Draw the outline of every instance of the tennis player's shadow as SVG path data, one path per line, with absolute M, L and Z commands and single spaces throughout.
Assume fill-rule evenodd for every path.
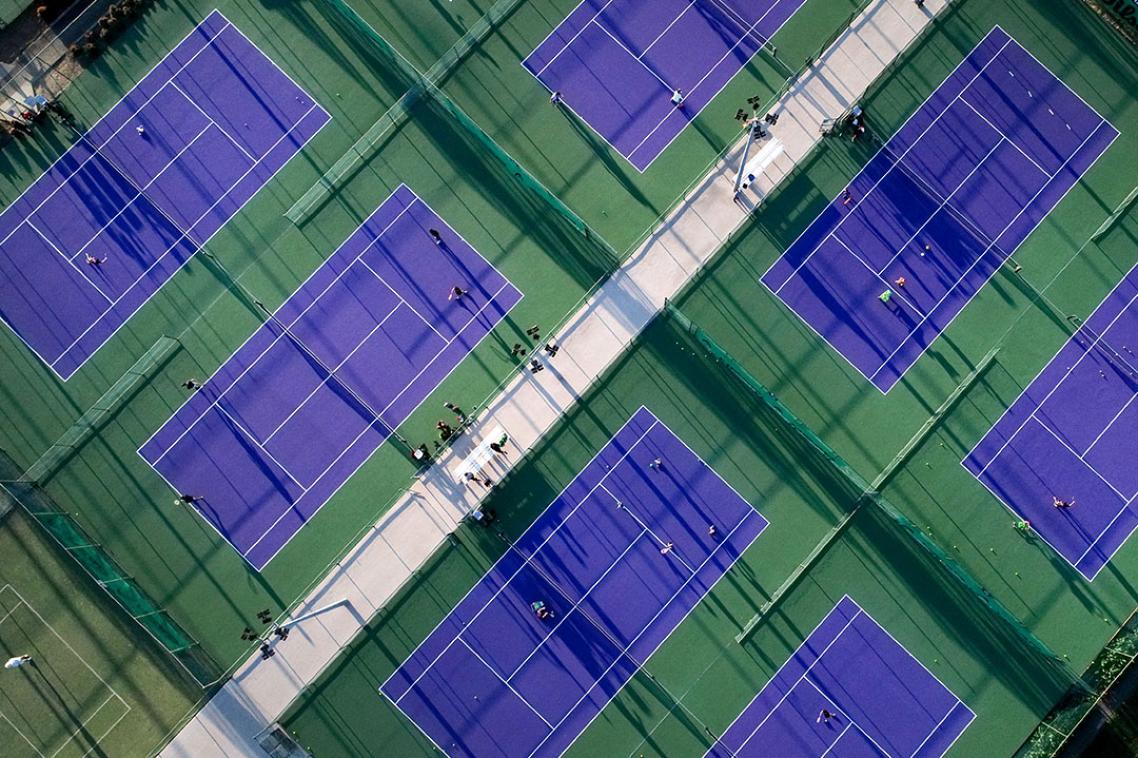
M 614 156 L 615 148 L 605 141 L 595 132 L 575 113 L 567 108 L 558 107 L 565 119 L 583 142 L 587 144 L 595 156 L 611 175 L 618 180 L 624 190 L 642 205 L 659 214 L 664 210 L 656 206 L 635 184 L 631 172 L 631 165 L 623 160 L 617 160 Z
M 50 709 L 58 720 L 71 726 L 71 736 L 65 745 L 76 739 L 86 750 L 85 755 L 108 755 L 98 746 L 99 738 L 87 730 L 84 718 L 73 710 L 57 687 L 47 675 L 43 665 L 34 659 L 30 665 L 28 680 L 39 694 L 42 702 Z

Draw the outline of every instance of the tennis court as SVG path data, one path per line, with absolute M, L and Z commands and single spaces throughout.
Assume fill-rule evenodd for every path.
M 1093 579 L 1138 526 L 1135 498 L 1138 493 L 1138 460 L 1133 439 L 1138 412 L 1133 402 L 1138 393 L 1138 269 L 1132 269 L 965 458 L 962 464 L 1014 513 L 1030 522 L 1032 529 L 1089 580 Z M 1055 508 L 1055 497 L 1075 504 L 1068 508 Z
M 989 33 L 761 278 L 765 285 L 884 394 L 893 387 L 955 317 L 1118 136 L 1117 130 L 998 26 Z
M 33 352 L 65 381 L 328 122 L 330 116 L 219 12 L 214 11 L 0 215 L 0 273 L 10 285 L 0 292 L 0 315 Z
M 942 756 L 975 718 L 975 714 L 850 597 L 845 595 L 723 734 L 707 756 L 861 756 Z
M 177 492 L 202 497 L 192 505 L 254 568 L 261 569 L 521 299 L 522 294 L 405 185 L 401 185 L 298 289 L 138 451 Z M 453 286 L 461 286 L 467 294 L 448 300 Z M 428 232 L 438 230 L 441 240 L 437 245 Z
M 98 750 L 98 743 L 108 736 L 130 712 L 131 707 L 12 585 L 0 586 L 0 654 L 6 661 L 10 656 L 32 655 L 32 662 L 15 671 L 5 671 L 3 694 L 0 698 L 0 737 L 4 755 L 12 756 L 84 755 Z
M 561 755 L 767 526 L 767 521 L 646 408 L 642 406 L 379 689 L 447 755 Z M 554 612 L 553 618 L 539 620 L 529 604 L 540 599 Z
M 561 92 L 564 104 L 589 125 L 638 170 L 644 172 L 653 161 L 794 14 L 805 0 L 584 0 L 522 63 L 551 92 Z M 677 88 L 684 94 L 683 107 L 676 107 L 671 98 Z

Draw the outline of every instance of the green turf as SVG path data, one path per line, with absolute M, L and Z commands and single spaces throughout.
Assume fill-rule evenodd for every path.
M 740 133 L 740 124 L 732 118 L 751 96 L 767 102 L 793 72 L 800 69 L 864 2 L 857 0 L 808 0 L 791 21 L 771 40 L 777 47 L 777 59 L 767 49 L 756 56 L 652 165 L 642 175 L 589 128 L 566 111 L 549 106 L 547 90 L 519 63 L 577 6 L 579 0 L 528 0 L 507 16 L 490 37 L 439 85 L 510 153 L 623 254 L 673 206 L 678 197 Z M 380 34 L 399 43 L 404 27 L 392 20 L 405 5 L 397 0 L 372 0 L 352 5 Z M 402 43 L 400 48 L 409 59 L 419 55 L 413 45 Z M 422 12 L 425 23 L 430 24 L 430 11 Z
M 0 531 L 0 637 L 0 659 L 30 653 L 35 664 L 3 673 L 0 689 L 0 736 L 5 756 L 61 755 L 146 755 L 203 694 L 154 645 L 139 638 L 139 629 L 124 621 L 103 595 L 46 541 L 32 521 L 18 509 L 5 516 Z
M 173 507 L 171 491 L 135 451 L 186 399 L 180 383 L 190 376 L 204 380 L 257 328 L 264 316 L 256 301 L 273 310 L 401 183 L 406 183 L 527 295 L 500 327 L 432 394 L 398 431 L 411 443 L 430 442 L 445 399 L 471 410 L 518 369 L 508 350 L 533 323 L 549 329 L 572 310 L 591 285 L 615 268 L 617 261 L 599 239 L 587 237 L 517 179 L 514 170 L 487 150 L 473 126 L 464 126 L 433 98 L 416 100 L 405 122 L 389 134 L 375 157 L 359 166 L 339 190 L 299 227 L 282 218 L 282 214 L 410 84 L 370 40 L 360 37 L 328 3 L 292 4 L 273 9 L 233 2 L 220 9 L 332 112 L 333 121 L 236 217 L 180 272 L 66 385 L 62 385 L 7 331 L 0 338 L 0 351 L 13 358 L 0 367 L 2 383 L 0 445 L 26 467 L 163 333 L 177 337 L 182 347 L 45 486 L 49 494 L 62 505 L 224 666 L 249 650 L 239 634 L 254 612 L 268 606 L 275 614 L 291 604 L 410 483 L 414 470 L 404 448 L 392 442 L 382 447 L 265 571 L 258 575 L 191 510 Z M 85 124 L 95 120 L 122 88 L 130 85 L 207 11 L 204 5 L 193 11 L 183 7 L 152 12 L 65 95 Z M 5 150 L 0 161 L 30 160 L 5 188 L 11 198 L 44 167 L 46 159 Z M 49 128 L 24 153 L 45 146 L 63 150 L 66 136 Z
M 850 594 L 982 716 L 961 745 L 990 745 L 994 754 L 1009 754 L 1072 681 L 1064 666 L 1041 656 L 875 506 L 864 505 L 846 530 L 743 645 L 734 636 L 818 541 L 849 511 L 861 491 L 714 364 L 670 318 L 660 318 L 629 353 L 490 499 L 511 534 L 520 532 L 642 402 L 672 428 L 769 519 L 771 525 L 588 730 L 570 752 L 577 755 L 699 754 L 726 726 L 843 594 Z M 294 703 L 282 722 L 317 756 L 348 755 L 375 744 L 389 745 L 401 754 L 424 754 L 430 748 L 411 724 L 376 694 L 376 688 L 448 611 L 501 550 L 501 544 L 481 529 L 462 529 L 456 545 L 446 545 L 415 580 L 380 613 L 329 670 Z
M 518 63 L 573 8 L 574 0 L 526 0 L 439 83 L 478 126 L 465 123 L 435 98 L 420 99 L 371 155 L 298 227 L 285 213 L 416 81 L 324 0 L 268 4 L 230 0 L 219 8 L 332 113 L 333 121 L 171 281 L 65 386 L 5 329 L 0 339 L 0 446 L 27 467 L 164 333 L 178 337 L 181 348 L 46 485 L 50 493 L 219 661 L 230 663 L 248 650 L 238 635 L 256 610 L 287 608 L 409 483 L 412 469 L 399 445 L 384 445 L 264 572 L 257 575 L 192 511 L 172 506 L 172 492 L 134 452 L 184 401 L 180 381 L 208 376 L 262 321 L 257 300 L 274 309 L 402 181 L 409 185 L 527 294 L 515 311 L 399 430 L 413 444 L 430 439 L 443 399 L 471 408 L 515 371 L 506 350 L 531 323 L 552 327 L 602 277 L 739 130 L 732 116 L 748 96 L 770 97 L 856 7 L 854 0 L 811 0 L 775 39 L 779 53 L 759 56 L 642 176 L 583 125 L 548 105 L 544 90 Z M 866 476 L 879 473 L 982 356 L 999 344 L 997 361 L 891 480 L 885 493 L 1076 669 L 1086 664 L 1134 604 L 1132 544 L 1091 587 L 1041 546 L 1018 538 L 1005 511 L 959 466 L 959 460 L 1066 339 L 1056 316 L 1033 302 L 1037 285 L 1064 311 L 1086 315 L 1137 258 L 1133 209 L 1096 243 L 1083 244 L 1133 186 L 1138 68 L 1132 50 L 1077 3 L 1016 0 L 959 0 L 917 49 L 890 69 L 865 100 L 872 128 L 889 135 L 997 21 L 1124 132 L 1123 136 L 1017 254 L 1022 277 L 1003 269 L 887 397 L 880 395 L 758 284 L 758 277 L 868 158 L 871 146 L 828 140 L 803 163 L 736 240 L 680 298 L 680 306 Z M 639 676 L 578 745 L 645 753 L 702 744 L 704 724 L 720 729 L 838 595 L 847 590 L 924 660 L 945 661 L 947 683 L 982 715 L 961 746 L 1015 748 L 1065 685 L 1061 677 L 992 626 L 976 635 L 954 618 L 990 622 L 922 559 L 907 558 L 877 514 L 863 515 L 788 597 L 777 616 L 741 648 L 729 640 L 848 508 L 855 494 L 823 466 L 804 466 L 802 442 L 776 428 L 667 324 L 659 324 L 495 496 L 511 532 L 519 533 L 636 407 L 645 402 L 773 522 L 758 543 L 651 663 L 658 680 Z M 483 533 L 463 531 L 294 709 L 287 722 L 323 754 L 358 752 L 385 741 L 409 753 L 427 749 L 418 732 L 377 697 L 375 687 L 490 564 L 502 547 Z M 216 4 L 182 0 L 155 5 L 62 96 L 83 124 L 91 124 Z M 358 0 L 351 5 L 421 71 L 431 67 L 492 5 L 486 0 L 411 3 Z M 74 135 L 47 125 L 0 152 L 0 197 L 8 203 L 68 146 Z M 587 239 L 527 182 L 531 173 L 601 234 Z M 165 705 L 156 709 L 130 746 L 153 747 L 170 720 Z M 479 126 L 521 165 L 488 146 Z
M 761 499 L 773 526 L 648 664 L 655 678 L 638 676 L 574 746 L 578 754 L 673 754 L 706 748 L 706 728 L 721 731 L 841 595 L 848 592 L 979 715 L 955 749 L 961 755 L 1013 753 L 1133 608 L 1135 545 L 1126 547 L 1092 586 L 1040 544 L 1013 531 L 1009 514 L 960 465 L 960 459 L 1068 337 L 1051 306 L 1037 302 L 1036 288 L 1044 288 L 1059 311 L 1087 315 L 1138 258 L 1133 243 L 1138 220 L 1132 210 L 1095 244 L 1086 241 L 1132 189 L 1137 140 L 1124 126 L 1135 121 L 1138 68 L 1131 50 L 1076 3 L 976 2 L 956 3 L 914 50 L 894 65 L 865 98 L 871 127 L 889 135 L 997 22 L 1122 130 L 1124 135 L 1018 251 L 1021 275 L 1004 268 L 887 397 L 879 393 L 757 283 L 760 275 L 872 154 L 872 146 L 828 140 L 805 161 L 756 218 L 678 299 L 679 305 L 869 479 L 884 471 L 935 410 L 993 347 L 1000 347 L 996 359 L 886 483 L 884 494 L 1060 658 L 1046 659 L 878 509 L 866 507 L 743 646 L 729 640 L 810 548 L 781 538 L 785 528 L 815 537 L 844 510 L 789 508 L 791 523 L 781 524 L 776 514 L 790 494 Z M 326 675 L 295 704 L 286 722 L 317 755 L 338 755 L 386 741 L 425 750 L 423 739 L 386 702 L 374 700 L 374 688 L 446 612 L 493 556 L 467 545 L 475 535 L 462 533 L 464 543 L 436 557 L 426 577 L 397 598 Z M 500 503 L 523 502 L 510 516 L 513 531 L 525 526 L 556 488 L 530 482 L 548 467 L 567 480 L 588 456 L 564 452 L 569 431 L 585 419 L 607 419 L 610 432 L 632 405 L 666 396 L 706 424 L 717 416 L 732 429 L 715 443 L 729 449 L 756 427 L 757 411 L 738 407 L 732 415 L 709 404 L 723 392 L 723 378 L 693 381 L 690 360 L 662 348 L 668 327 L 657 324 L 503 490 Z M 791 466 L 784 481 L 817 482 L 818 473 Z M 575 207 L 591 222 L 595 213 L 579 203 Z M 446 85 L 453 94 L 466 69 Z M 518 480 L 527 484 L 516 497 L 510 489 Z M 805 525 L 807 516 L 821 519 L 814 530 Z M 769 452 L 748 439 L 743 448 Z M 696 405 L 689 392 L 703 388 Z

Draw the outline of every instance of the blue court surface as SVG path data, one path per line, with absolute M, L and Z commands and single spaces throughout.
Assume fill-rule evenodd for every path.
M 573 11 L 522 63 L 550 92 L 561 92 L 565 104 L 642 173 L 802 5 L 805 0 L 583 0 Z M 676 107 L 671 100 L 675 88 L 686 96 L 682 107 Z
M 1116 138 L 1119 132 L 998 26 L 992 30 L 763 276 L 761 281 L 883 393 L 892 387 Z M 885 304 L 879 298 L 888 288 L 893 297 Z
M 1032 529 L 1088 579 L 1093 579 L 1138 526 L 1138 449 L 1134 442 L 1134 431 L 1138 426 L 1138 327 L 1138 267 L 1114 289 L 963 461 L 963 465 L 1014 513 L 1030 522 Z M 1055 508 L 1054 498 L 1075 503 L 1071 508 Z
M 765 528 L 767 521 L 646 408 L 641 407 L 443 621 L 379 689 L 447 755 L 479 756 L 561 755 Z M 552 619 L 539 620 L 529 606 L 539 599 L 555 612 Z
M 0 292 L 0 316 L 60 378 L 66 380 L 329 121 L 330 116 L 219 12 L 214 11 L 14 202 L 0 216 L 0 274 L 7 284 Z M 102 262 L 90 266 L 88 256 Z
M 336 491 L 521 299 L 521 293 L 407 187 L 400 186 L 138 451 L 178 493 L 203 497 L 192 506 L 257 569 L 263 568 Z M 448 301 L 449 290 L 459 284 L 468 294 Z M 444 242 L 436 246 L 427 230 L 438 229 Z
M 929 758 L 943 755 L 975 718 L 975 714 L 852 599 L 845 595 L 731 725 L 706 756 L 717 758 L 828 756 L 835 758 L 866 758 L 878 756 Z M 821 715 L 824 709 L 832 716 L 828 719 Z

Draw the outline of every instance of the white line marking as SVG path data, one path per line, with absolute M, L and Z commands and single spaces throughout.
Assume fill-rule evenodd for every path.
M 194 227 L 213 211 L 215 207 L 226 199 L 229 195 L 260 163 L 250 167 L 204 212 L 188 227 L 187 234 L 183 234 L 138 277 L 132 285 L 124 289 L 123 293 L 114 301 L 115 305 L 141 281 L 146 278 L 149 272 L 165 258 L 184 239 L 197 250 L 190 255 L 163 281 L 163 285 L 172 278 L 187 263 L 196 255 L 197 251 L 204 249 L 213 236 L 223 228 L 224 223 L 208 237 L 200 242 L 187 236 L 194 233 Z M 102 319 L 112 309 L 108 309 L 75 339 L 50 366 L 59 361 L 86 336 L 89 331 L 99 324 Z M 298 126 L 318 107 L 314 105 L 308 112 L 283 134 L 266 153 L 267 156 Z M 83 362 L 84 364 L 96 350 L 112 338 L 130 319 L 124 319 L 121 323 L 103 340 L 99 344 Z M 159 287 L 132 311 L 132 315 L 154 296 L 161 287 Z M 256 191 L 254 196 L 262 190 L 269 182 L 267 178 Z M 273 172 L 273 176 L 285 167 L 283 165 Z M 297 150 L 289 159 L 289 162 L 301 151 Z M 242 210 L 252 198 L 241 205 Z M 181 233 L 181 228 L 175 224 L 175 229 Z M 166 214 L 160 211 L 165 218 Z
M 640 661 L 628 654 L 628 650 L 632 648 L 671 604 L 679 594 L 685 590 L 698 574 L 719 551 L 722 547 L 728 543 L 736 531 L 753 515 L 758 515 L 752 510 L 744 514 L 739 523 L 735 525 L 722 541 L 707 556 L 694 573 L 690 576 L 680 585 L 634 638 L 624 648 L 621 654 L 593 683 L 558 723 L 553 732 L 546 736 L 529 755 L 534 756 L 548 740 L 573 713 L 622 658 L 626 658 L 633 663 L 637 664 L 637 669 L 596 711 L 585 726 L 577 732 L 570 744 L 570 746 L 585 732 L 589 724 L 598 717 L 608 703 L 612 701 L 643 666 Z M 679 621 L 644 659 L 649 659 L 679 626 Z M 711 589 L 710 586 L 692 606 L 684 616 L 685 620 Z M 726 571 L 716 579 L 712 586 L 726 575 Z
M 606 10 L 613 0 L 606 0 L 605 4 L 595 13 L 589 21 L 581 25 L 581 27 L 565 44 L 557 53 L 550 58 L 534 76 L 538 77 L 564 52 L 570 47 L 585 30 L 591 24 Z M 558 30 L 564 24 L 568 17 L 561 22 L 562 23 L 557 25 L 550 34 L 550 36 Z
M 455 638 L 491 673 L 503 684 L 544 723 L 551 729 L 553 728 L 549 721 L 523 696 L 506 680 L 501 677 L 461 636 Z
M 980 470 L 974 473 L 975 477 L 980 478 L 991 465 L 1011 443 L 1027 423 L 1035 417 L 1037 411 L 1044 406 L 1051 397 L 1090 353 L 1094 350 L 1098 343 L 1138 298 L 1138 293 L 1126 303 L 1106 326 L 1098 334 L 1086 348 L 1076 342 L 1074 336 L 1070 337 L 1059 351 L 1040 371 L 1024 391 L 1029 390 L 1046 370 L 1070 344 L 1080 347 L 1081 352 L 1073 363 L 1038 403 L 1034 407 L 1028 416 Z M 1020 397 L 1016 398 L 984 436 L 981 440 L 986 439 L 1008 412 L 1018 404 Z M 965 456 L 965 460 L 971 457 L 979 443 Z M 1104 303 L 1100 303 L 1096 313 L 1106 301 L 1104 297 Z M 1077 326 L 1076 333 L 1082 328 Z
M 96 293 L 113 305 L 113 299 L 108 295 L 83 271 L 79 267 L 73 260 L 69 258 L 34 224 L 29 217 L 21 223 L 30 228 L 70 266 L 94 289 Z
M 629 543 L 584 593 L 575 601 L 562 591 L 559 585 L 554 585 L 557 591 L 571 601 L 571 606 L 568 611 L 560 615 L 560 620 L 553 626 L 549 632 L 538 644 L 514 669 L 507 678 L 508 681 L 513 679 L 525 665 L 545 644 L 571 615 L 576 612 L 595 587 L 609 575 L 613 569 L 620 565 L 624 557 L 640 540 L 648 531 L 642 529 Z M 580 615 L 588 617 L 583 610 Z
M 385 278 L 373 269 L 362 256 L 356 260 L 362 265 L 376 278 L 395 295 L 401 304 L 410 310 L 429 328 L 444 342 L 444 346 L 449 345 L 457 337 L 449 339 L 442 334 L 437 328 L 412 305 L 406 300 L 398 290 L 390 285 Z
M 1042 173 L 1052 180 L 1055 175 L 1048 172 L 1020 146 L 986 117 L 962 95 L 958 98 L 982 120 L 986 123 L 1025 158 L 1030 162 Z
M 930 315 L 936 311 L 939 306 L 948 296 L 954 292 L 961 282 L 990 251 L 994 249 L 998 252 L 1003 252 L 1005 261 L 1015 250 L 1006 252 L 1001 248 L 997 247 L 998 241 L 1019 219 L 1033 204 L 1038 197 L 1050 186 L 1050 182 L 1043 185 L 1023 206 L 1020 210 L 1004 228 L 995 236 L 993 241 L 977 259 L 968 268 L 957 280 L 953 285 L 938 301 L 930 311 Z M 875 376 L 888 365 L 891 360 L 911 338 L 915 335 L 927 319 L 927 317 L 919 323 L 893 352 L 886 359 L 885 363 L 875 371 L 873 376 Z M 1092 136 L 1098 132 L 1098 127 L 1097 127 L 1064 162 L 1060 168 L 1060 171 L 1073 159 Z M 1033 225 L 1033 230 L 1039 226 L 1043 219 L 1042 218 Z M 990 280 L 991 276 L 985 278 L 984 283 Z M 975 292 L 979 292 L 982 287 L 977 287 Z M 970 297 L 966 303 L 972 301 Z M 972 298 L 977 294 L 973 293 Z M 964 310 L 962 305 L 960 310 Z M 1018 249 L 1019 245 L 1014 248 Z M 924 350 L 920 352 L 923 354 Z
M 1094 439 L 1084 450 L 1080 456 L 1082 458 L 1088 455 L 1106 432 L 1109 431 L 1115 422 L 1129 407 L 1134 400 L 1138 397 L 1138 392 L 1128 399 Z
M 216 405 L 210 409 L 216 411 L 227 419 L 232 424 L 256 447 L 260 450 L 263 455 L 279 467 L 283 472 L 290 479 L 302 489 L 302 496 L 309 488 L 302 483 L 272 454 L 271 454 L 252 432 L 244 427 L 234 416 L 221 405 Z
M 523 570 L 529 566 L 533 559 L 549 541 L 589 499 L 599 486 L 603 483 L 604 479 L 624 461 L 648 434 L 655 425 L 655 421 L 633 442 L 617 461 L 581 499 L 552 530 L 533 551 L 529 556 L 525 555 L 511 546 L 471 589 L 467 594 L 468 595 L 481 584 L 483 579 L 496 569 L 497 565 L 508 556 L 512 554 L 521 555 L 524 559 L 521 565 L 513 571 L 510 575 L 490 597 L 486 602 L 471 618 L 455 638 L 456 640 L 465 629 L 469 628 L 480 616 Z M 397 703 L 411 691 L 422 677 L 431 669 L 454 642 L 453 639 L 423 670 L 396 701 Z M 405 662 L 415 655 L 419 649 L 433 634 L 434 629 L 408 657 Z M 555 498 L 545 510 L 547 510 L 558 502 L 564 493 L 564 489 L 562 494 Z M 401 669 L 402 665 L 385 680 L 381 687 L 386 686 L 387 682 Z M 612 442 L 612 438 L 598 451 L 597 455 L 606 450 Z M 526 538 L 532 526 L 513 544 Z M 566 488 L 580 478 L 580 472 Z M 541 515 L 536 519 L 534 525 L 540 523 Z M 621 432 L 630 423 L 626 422 L 625 426 L 621 428 Z M 592 461 L 582 471 L 586 470 Z M 461 600 L 455 607 L 461 605 Z M 442 624 L 441 620 L 436 628 Z
M 881 272 L 874 270 L 870 264 L 859 255 L 843 240 L 839 237 L 831 233 L 828 237 L 836 242 L 842 247 L 857 261 L 875 278 L 881 283 L 890 288 L 894 286 L 883 277 L 884 268 Z M 927 315 L 917 307 L 914 303 L 910 301 L 906 295 L 902 294 L 899 288 L 892 291 L 893 295 L 906 304 L 918 317 L 924 317 Z
M 932 120 L 898 156 L 891 150 L 885 155 L 891 159 L 890 166 L 870 188 L 855 201 L 848 213 L 841 217 L 829 233 L 836 234 L 846 219 L 853 215 L 864 201 L 869 198 L 900 163 L 940 121 L 963 94 L 986 70 L 1011 42 L 1010 37 L 991 59 L 982 66 L 968 81 L 961 90 Z M 960 66 L 967 62 L 976 49 L 975 47 L 961 62 L 933 91 L 929 96 L 882 145 L 850 183 L 846 185 L 847 189 L 889 146 L 906 127 L 911 120 L 921 114 L 929 99 L 942 88 Z M 818 246 L 814 247 L 780 286 L 772 291 L 776 296 L 817 251 Z M 797 242 L 813 225 L 813 220 L 787 249 L 792 249 Z M 764 274 L 763 279 L 785 256 L 785 251 Z
M 177 91 L 199 111 L 209 122 L 213 126 L 224 136 L 251 161 L 255 163 L 261 159 L 255 157 L 207 112 L 198 105 L 196 101 L 192 98 L 172 79 L 167 84 Z
M 350 350 L 339 363 L 331 367 L 331 372 L 300 402 L 265 438 L 264 442 L 266 446 L 272 439 L 308 402 L 320 389 L 324 387 L 334 378 L 334 374 L 371 338 L 402 305 L 397 302 L 390 312 L 383 317 L 360 341 L 357 345 Z M 373 418 L 369 424 L 377 420 Z M 338 383 L 344 383 L 337 378 Z

